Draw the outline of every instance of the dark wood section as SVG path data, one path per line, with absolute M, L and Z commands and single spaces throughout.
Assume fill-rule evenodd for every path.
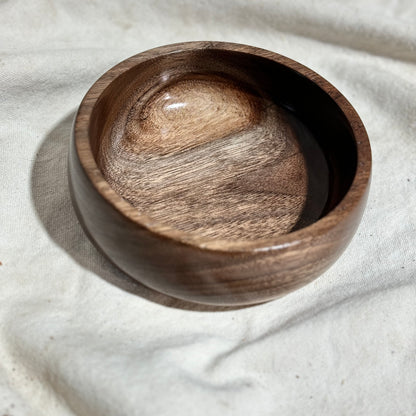
M 250 304 L 273 299 L 312 280 L 333 263 L 348 243 L 358 225 L 365 203 L 371 174 L 371 151 L 365 130 L 357 114 L 344 97 L 330 84 L 311 70 L 278 54 L 244 45 L 206 42 L 193 42 L 157 48 L 132 57 L 111 69 L 93 85 L 81 104 L 75 121 L 69 168 L 72 198 L 81 222 L 92 240 L 112 261 L 132 277 L 157 290 L 189 301 L 226 305 Z

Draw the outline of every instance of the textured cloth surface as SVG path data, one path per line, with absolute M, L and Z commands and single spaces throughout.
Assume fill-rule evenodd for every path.
M 194 1 L 42 1 L 4 0 L 0 2 L 0 300 L 0 415 L 292 415 L 416 415 L 416 40 L 416 3 L 412 0 L 358 1 Z M 251 308 L 224 311 L 189 305 L 156 293 L 129 279 L 109 264 L 88 241 L 74 215 L 67 186 L 67 152 L 74 111 L 91 84 L 110 67 L 129 56 L 155 46 L 189 40 L 223 40 L 254 45 L 284 54 L 312 68 L 333 83 L 354 105 L 368 130 L 373 152 L 373 180 L 367 208 L 357 234 L 339 261 L 315 282 L 279 300 Z

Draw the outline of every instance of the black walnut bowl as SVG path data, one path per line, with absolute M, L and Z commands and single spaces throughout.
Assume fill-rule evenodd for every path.
M 358 226 L 366 202 L 371 173 L 371 150 L 365 129 L 357 113 L 343 95 L 323 78 L 301 64 L 275 53 L 246 45 L 216 42 L 190 42 L 161 47 L 135 55 L 110 69 L 92 86 L 81 103 L 75 120 L 69 160 L 69 177 L 72 200 L 81 223 L 91 239 L 111 261 L 131 277 L 160 292 L 193 302 L 220 305 L 241 305 L 258 303 L 273 299 L 304 285 L 318 276 L 334 262 L 346 247 Z

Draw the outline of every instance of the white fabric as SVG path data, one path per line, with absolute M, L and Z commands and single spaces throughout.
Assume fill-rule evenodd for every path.
M 270 1 L 183 0 L 179 1 L 44 1 L 4 0 L 0 4 L 0 308 L 0 415 L 308 415 L 416 415 L 416 406 L 416 78 L 416 4 L 414 0 Z M 188 305 L 155 293 L 125 277 L 97 253 L 80 228 L 71 205 L 67 185 L 66 161 L 72 119 L 76 108 L 89 86 L 106 70 L 123 59 L 152 47 L 186 40 L 224 40 L 254 45 L 282 53 L 311 67 L 339 88 L 356 108 L 366 125 L 373 149 L 373 182 L 364 219 L 350 247 L 333 267 L 313 283 L 277 301 L 246 309 L 222 311 Z

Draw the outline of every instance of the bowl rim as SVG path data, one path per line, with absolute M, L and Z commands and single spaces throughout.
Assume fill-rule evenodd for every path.
M 312 240 L 327 233 L 350 215 L 360 205 L 360 201 L 366 197 L 371 178 L 371 148 L 365 128 L 358 114 L 346 98 L 328 81 L 312 70 L 296 61 L 272 51 L 248 45 L 227 42 L 193 41 L 165 45 L 142 52 L 124 60 L 107 71 L 92 85 L 81 102 L 74 120 L 73 137 L 76 153 L 81 166 L 97 192 L 119 213 L 136 225 L 162 238 L 206 250 L 237 253 L 246 252 L 259 252 L 289 248 L 307 240 Z M 351 128 L 357 151 L 357 162 L 355 174 L 352 183 L 342 199 L 331 211 L 313 223 L 303 228 L 271 238 L 251 240 L 236 240 L 210 239 L 188 234 L 163 223 L 155 221 L 145 214 L 141 213 L 120 195 L 113 190 L 102 174 L 94 158 L 89 139 L 89 121 L 95 105 L 106 88 L 121 74 L 139 64 L 164 55 L 193 50 L 203 50 L 221 50 L 246 53 L 274 61 L 302 75 L 329 95 L 343 113 Z

